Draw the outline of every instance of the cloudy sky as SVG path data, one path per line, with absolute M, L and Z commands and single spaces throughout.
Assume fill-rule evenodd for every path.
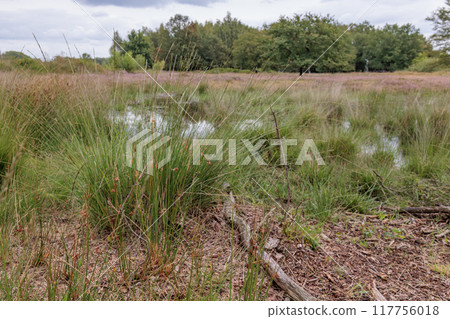
M 67 37 L 72 55 L 78 55 L 77 51 L 93 54 L 94 50 L 97 57 L 107 56 L 111 41 L 106 33 L 111 33 L 114 28 L 124 35 L 131 29 L 146 26 L 154 28 L 178 12 L 198 21 L 222 19 L 228 11 L 235 17 L 252 26 L 258 26 L 275 21 L 282 15 L 309 12 L 325 14 L 329 13 L 342 22 L 349 23 L 354 22 L 375 0 L 205 0 L 55 0 L 0 0 L 0 52 L 15 50 L 38 56 L 40 51 L 33 37 L 34 32 L 45 53 L 50 57 L 59 54 L 67 54 L 68 50 L 63 35 Z M 387 23 L 411 23 L 420 28 L 423 34 L 428 35 L 432 34 L 432 25 L 424 19 L 435 9 L 444 5 L 445 0 L 378 0 L 359 20 L 368 20 L 373 24 L 381 26 Z

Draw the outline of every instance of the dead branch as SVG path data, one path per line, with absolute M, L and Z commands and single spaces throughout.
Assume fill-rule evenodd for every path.
M 438 205 L 440 206 L 428 207 L 406 207 L 399 210 L 400 213 L 421 214 L 434 214 L 439 213 L 450 214 L 450 207 L 448 206 Z
M 397 211 L 398 213 L 402 213 L 411 214 L 419 217 L 428 214 L 428 215 L 441 214 L 450 215 L 450 206 L 438 205 L 440 206 L 427 206 L 413 207 L 395 208 L 383 206 L 382 209 L 388 212 L 393 212 Z
M 288 206 L 290 205 L 291 199 L 291 194 L 289 178 L 289 172 L 287 160 L 286 158 L 287 154 L 284 154 L 283 143 L 283 142 L 279 129 L 277 118 L 275 113 L 272 107 L 272 105 L 270 105 L 270 109 L 273 117 L 276 130 L 277 137 L 279 141 L 280 145 L 280 150 L 282 161 L 282 165 L 284 165 L 285 169 L 285 173 L 286 183 L 288 194 Z
M 373 280 L 372 287 L 372 294 L 375 300 L 378 301 L 387 301 L 387 300 L 379 291 L 376 286 L 375 280 L 374 282 Z
M 442 233 L 435 236 L 436 238 L 440 238 L 444 237 L 449 234 L 450 234 L 450 229 L 445 230 L 447 231 L 442 232 Z
M 377 177 L 382 188 L 387 190 L 388 191 L 393 195 L 397 195 L 394 190 L 388 187 L 384 184 L 384 181 L 381 175 L 379 175 L 374 169 L 373 172 L 376 176 Z
M 315 298 L 305 290 L 295 281 L 288 276 L 271 256 L 263 250 L 257 249 L 257 255 L 262 256 L 264 267 L 269 275 L 273 278 L 276 284 L 290 296 L 294 300 L 299 301 L 297 300 L 306 301 L 315 300 Z M 248 252 L 250 248 L 251 238 L 251 231 L 250 227 L 244 219 L 237 215 L 235 207 L 235 200 L 231 190 L 229 193 L 229 198 L 224 202 L 223 211 L 226 216 L 232 224 L 237 225 L 242 244 Z

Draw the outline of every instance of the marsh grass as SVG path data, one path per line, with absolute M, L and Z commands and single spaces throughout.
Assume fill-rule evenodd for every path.
M 260 151 L 267 165 L 258 167 L 252 159 L 249 165 L 229 165 L 226 154 L 223 162 L 209 162 L 203 158 L 199 166 L 192 165 L 192 138 L 201 132 L 186 131 L 186 127 L 195 120 L 210 123 L 215 129 L 204 138 L 247 139 L 254 144 L 259 139 L 275 139 L 276 132 L 267 109 L 288 84 L 263 80 L 248 74 L 245 83 L 208 81 L 208 76 L 199 82 L 193 82 L 190 73 L 164 81 L 162 86 L 175 97 L 161 99 L 162 90 L 148 81 L 128 82 L 119 76 L 10 73 L 0 76 L 0 186 L 3 191 L 0 197 L 0 295 L 3 300 L 138 300 L 205 300 L 228 299 L 260 300 L 267 298 L 270 284 L 263 272 L 259 256 L 241 251 L 235 235 L 228 235 L 213 247 L 202 247 L 212 236 L 205 239 L 204 234 L 220 235 L 203 223 L 201 218 L 223 200 L 222 182 L 230 183 L 239 201 L 269 207 L 284 207 L 300 224 L 307 219 L 317 221 L 316 227 L 305 229 L 284 223 L 283 235 L 290 240 L 304 242 L 314 250 L 320 246 L 321 225 L 347 212 L 374 214 L 381 203 L 394 206 L 448 203 L 450 127 L 447 90 L 426 88 L 412 95 L 409 89 L 393 90 L 389 85 L 357 89 L 347 83 L 305 83 L 289 92 L 274 105 L 283 138 L 298 139 L 298 145 L 290 147 L 288 155 L 292 204 L 287 206 L 288 193 L 278 147 L 265 144 Z M 154 167 L 154 175 L 143 175 L 133 167 L 126 166 L 125 144 L 135 130 L 145 127 L 171 137 L 172 159 L 165 167 Z M 128 106 L 139 112 L 161 115 L 165 124 L 150 121 L 134 128 L 111 118 L 111 112 L 126 112 Z M 313 138 L 327 165 L 319 167 L 316 162 L 293 165 L 306 138 Z M 204 256 L 224 244 L 230 245 L 229 258 L 220 268 Z M 396 153 L 383 147 L 383 138 L 399 138 L 399 148 L 405 162 L 396 166 Z M 236 162 L 241 163 L 250 154 L 242 144 L 238 144 Z M 247 264 L 246 271 L 238 273 L 243 279 L 236 288 L 236 266 L 239 262 Z M 259 245 L 264 246 L 265 234 L 255 233 Z M 162 147 L 154 155 L 161 160 L 166 154 Z M 190 106 L 188 116 L 177 104 Z M 374 147 L 374 152 L 362 152 L 368 145 Z M 214 148 L 204 148 L 205 155 L 214 152 Z M 166 76 L 155 71 L 154 77 Z M 225 155 L 229 145 L 225 142 Z

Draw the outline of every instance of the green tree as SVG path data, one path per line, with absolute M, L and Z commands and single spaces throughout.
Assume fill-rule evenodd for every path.
M 112 44 L 109 51 L 112 58 L 110 62 L 112 69 L 117 69 L 119 68 L 119 64 L 118 57 L 122 54 L 122 50 L 124 43 L 124 42 L 118 31 L 114 31 Z
M 419 30 L 410 24 L 400 26 L 396 24 L 392 25 L 387 24 L 381 29 L 377 29 L 373 35 L 373 38 L 365 49 L 364 55 L 370 60 L 369 64 L 370 70 L 377 70 L 394 71 L 408 68 L 416 57 L 422 52 L 426 46 L 426 42 L 424 37 L 420 35 Z
M 88 53 L 84 53 L 81 55 L 81 59 L 86 60 L 93 60 L 91 55 Z
M 239 20 L 232 17 L 230 12 L 227 12 L 227 15 L 221 20 L 216 21 L 214 25 L 214 31 L 217 37 L 221 40 L 225 47 L 224 49 L 224 53 L 226 57 L 226 60 L 223 66 L 231 66 L 232 60 L 232 54 L 234 43 L 238 38 L 240 34 L 250 29 L 251 28 L 244 24 Z
M 307 69 L 322 53 L 327 52 L 311 67 L 311 71 L 322 72 L 344 72 L 354 70 L 355 50 L 352 45 L 350 35 L 346 33 L 329 49 L 330 45 L 343 34 L 346 26 L 339 23 L 329 15 L 322 16 L 309 13 L 304 15 L 296 15 L 292 18 L 284 17 L 280 18 L 279 21 L 269 26 L 268 33 L 272 36 L 273 40 L 271 44 L 271 48 L 267 57 L 269 65 L 273 68 L 289 71 L 299 71 Z
M 371 50 L 376 46 L 375 37 L 376 30 L 374 26 L 369 23 L 368 21 L 364 21 L 363 23 L 353 26 L 351 32 L 353 40 L 353 45 L 356 49 L 355 69 L 359 71 L 363 71 L 371 58 L 372 58 L 372 54 Z
M 14 51 L 6 51 L 0 55 L 0 58 L 5 59 L 21 59 L 30 58 L 30 59 L 32 58 L 22 52 Z
M 224 66 L 227 62 L 226 47 L 222 41 L 214 32 L 214 27 L 211 22 L 207 22 L 203 25 L 197 23 L 198 36 L 196 46 L 196 50 L 199 57 L 198 67 L 202 69 L 218 67 Z
M 151 67 L 153 63 L 158 63 L 158 68 L 186 71 L 218 67 L 234 67 L 242 69 L 255 69 L 260 68 L 294 72 L 305 71 L 311 66 L 310 72 L 347 72 L 355 70 L 364 70 L 368 64 L 369 70 L 380 70 L 393 71 L 407 68 L 422 52 L 429 51 L 429 44 L 416 28 L 410 24 L 402 25 L 386 25 L 382 28 L 376 28 L 366 21 L 353 27 L 350 32 L 346 32 L 347 26 L 340 23 L 332 17 L 313 14 L 295 15 L 291 18 L 284 17 L 260 30 L 249 27 L 227 13 L 224 19 L 213 22 L 200 23 L 192 20 L 187 16 L 176 14 L 166 23 L 154 30 L 144 27 L 139 30 L 131 30 L 125 42 L 116 31 L 113 38 L 136 59 L 146 62 Z M 440 30 L 433 39 L 448 46 L 448 9 L 439 9 L 431 19 L 437 23 L 436 30 Z M 123 55 L 118 44 L 111 46 L 111 54 L 114 60 Z M 122 60 L 112 64 L 122 68 L 130 61 Z
M 196 48 L 198 41 L 198 24 L 190 20 L 188 16 L 177 14 L 169 20 L 165 27 L 168 31 L 172 41 L 171 49 L 169 54 L 170 58 L 169 64 L 166 66 L 171 69 L 187 71 L 194 69 L 198 61 L 198 58 Z
M 131 56 L 131 52 L 128 52 L 128 54 L 122 54 L 118 52 L 116 52 L 109 58 L 108 63 L 111 68 L 117 70 L 125 70 L 128 72 L 132 72 L 136 71 L 138 67 L 136 63 Z M 137 59 L 138 63 L 142 63 L 143 61 L 143 57 L 139 55 L 138 55 L 136 61 Z
M 150 29 L 145 29 L 145 33 L 147 37 L 151 40 L 155 49 L 155 62 L 160 61 L 165 61 L 168 57 L 170 53 L 173 44 L 173 40 L 168 29 L 162 23 L 157 30 L 153 31 Z
M 432 13 L 432 15 L 425 20 L 432 21 L 434 25 L 433 29 L 435 32 L 431 37 L 431 39 L 436 46 L 448 54 L 450 49 L 450 0 L 446 0 L 446 7 L 442 7 Z
M 121 53 L 122 51 L 120 47 L 123 47 L 123 44 L 124 42 L 118 31 L 114 31 L 113 38 L 113 42 L 109 50 L 111 55 L 115 52 Z
M 145 36 L 142 30 L 135 31 L 137 30 L 132 30 L 128 35 L 128 40 L 124 43 L 123 48 L 128 52 L 135 58 L 138 56 L 142 56 L 146 60 L 144 60 L 147 65 L 150 66 L 152 65 L 153 59 L 155 52 L 153 45 L 149 38 Z M 146 65 L 141 65 L 144 66 Z
M 253 70 L 264 66 L 265 59 L 265 55 L 268 45 L 270 38 L 265 31 L 261 31 L 256 29 L 250 29 L 238 35 L 240 36 L 235 40 L 232 53 L 233 59 L 233 67 L 241 69 L 248 69 Z

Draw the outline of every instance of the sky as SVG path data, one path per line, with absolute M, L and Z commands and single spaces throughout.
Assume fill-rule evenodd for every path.
M 377 26 L 396 23 L 400 24 L 411 23 L 427 36 L 432 34 L 432 24 L 424 20 L 433 11 L 445 4 L 445 0 L 301 0 L 133 0 L 126 1 L 113 0 L 0 0 L 0 52 L 12 50 L 21 51 L 29 55 L 41 56 L 40 50 L 33 36 L 33 32 L 47 57 L 58 55 L 68 55 L 77 56 L 82 53 L 88 53 L 97 57 L 107 57 L 111 41 L 109 37 L 115 28 L 123 37 L 132 29 L 138 29 L 144 26 L 154 28 L 168 21 L 173 15 L 180 13 L 200 22 L 222 19 L 229 12 L 234 17 L 251 26 L 260 27 L 265 23 L 275 22 L 281 16 L 308 12 L 331 15 L 341 22 L 349 24 L 366 20 Z

